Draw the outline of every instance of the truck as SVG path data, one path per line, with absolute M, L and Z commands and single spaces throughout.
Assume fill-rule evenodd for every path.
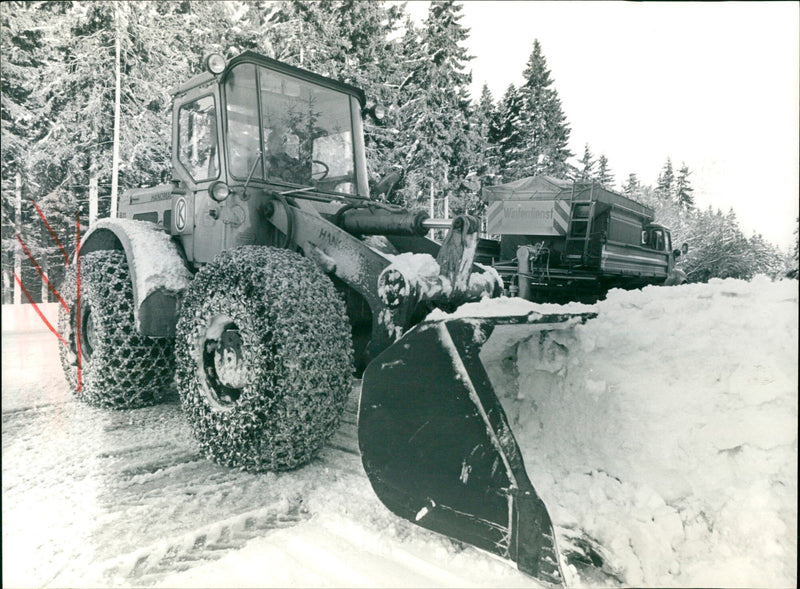
M 441 244 L 425 237 L 430 229 L 442 225 L 423 212 L 385 204 L 374 197 L 389 193 L 398 177 L 390 174 L 375 184 L 371 195 L 361 116 L 371 116 L 363 91 L 348 84 L 247 51 L 228 60 L 218 53 L 208 57 L 203 72 L 173 90 L 171 181 L 154 187 L 129 189 L 120 196 L 117 216 L 95 222 L 81 238 L 64 287 L 59 319 L 61 365 L 76 399 L 96 406 L 125 410 L 157 403 L 173 385 L 202 454 L 220 464 L 256 472 L 298 469 L 315 457 L 337 429 L 355 376 L 362 375 L 357 425 L 361 460 L 373 490 L 390 511 L 413 523 L 499 555 L 543 582 L 562 586 L 564 577 L 552 522 L 525 469 L 521 451 L 484 363 L 494 354 L 507 358 L 515 340 L 543 341 L 547 332 L 567 329 L 591 319 L 591 314 L 541 314 L 465 317 L 455 314 L 464 304 L 500 296 L 503 284 L 495 269 L 475 262 L 480 222 L 465 214 L 447 222 L 448 232 Z
M 685 281 L 687 276 L 675 265 L 678 257 L 689 250 L 686 243 L 679 249 L 673 247 L 671 234 L 668 228 L 654 222 L 654 209 L 591 181 L 565 180 L 539 174 L 502 185 L 484 187 L 480 196 L 487 205 L 486 233 L 500 236 L 498 240 L 482 240 L 481 247 L 482 260 L 492 263 L 503 278 L 507 291 L 529 300 L 562 303 L 570 301 L 595 302 L 613 288 L 634 289 L 653 284 L 674 285 Z

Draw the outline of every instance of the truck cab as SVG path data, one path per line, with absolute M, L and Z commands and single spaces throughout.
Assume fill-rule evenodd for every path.
M 209 261 L 222 250 L 243 245 L 270 245 L 281 239 L 272 225 L 257 220 L 268 194 L 319 193 L 326 202 L 339 197 L 369 198 L 361 114 L 366 100 L 361 90 L 248 51 L 227 62 L 218 54 L 206 60 L 208 70 L 173 90 L 172 156 L 172 184 L 126 192 L 120 203 L 120 216 L 159 222 L 181 241 L 188 261 L 199 266 Z M 320 202 L 317 208 L 324 212 L 328 203 Z
M 649 248 L 655 251 L 672 253 L 671 235 L 669 230 L 664 226 L 656 224 L 651 224 L 642 231 L 642 246 Z

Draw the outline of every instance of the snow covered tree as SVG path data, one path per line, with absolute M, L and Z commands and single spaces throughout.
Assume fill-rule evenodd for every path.
M 25 288 L 37 301 L 48 298 L 46 285 L 25 253 L 17 238 L 18 231 L 27 249 L 47 276 L 57 279 L 64 267 L 58 246 L 51 238 L 39 216 L 33 203 L 45 210 L 52 225 L 68 243 L 71 223 L 64 227 L 42 190 L 44 182 L 31 167 L 31 161 L 43 137 L 47 136 L 50 128 L 50 119 L 47 105 L 38 93 L 42 78 L 41 72 L 60 57 L 51 44 L 58 23 L 67 7 L 61 3 L 16 2 L 5 4 L 0 14 L 0 41 L 3 53 L 2 74 L 0 85 L 0 118 L 2 126 L 2 164 L 0 171 L 2 178 L 2 235 L 4 287 L 13 287 L 14 281 L 11 272 L 15 250 L 20 258 L 21 278 Z M 19 218 L 15 209 L 17 188 L 21 191 L 22 207 Z
M 521 132 L 523 138 L 520 158 L 509 167 L 507 175 L 514 179 L 542 173 L 562 177 L 567 170 L 566 161 L 572 154 L 568 148 L 570 130 L 563 112 L 560 99 L 554 87 L 539 41 L 535 39 L 532 53 L 523 72 L 524 82 L 519 91 L 522 98 L 522 107 L 520 112 Z
M 478 190 L 485 185 L 497 184 L 500 166 L 498 145 L 493 141 L 493 132 L 497 120 L 498 112 L 488 85 L 484 84 L 478 102 L 474 108 L 472 120 L 476 135 L 474 172 L 479 183 Z
M 689 179 L 690 172 L 688 167 L 684 162 L 679 170 L 675 185 L 675 197 L 678 204 L 685 209 L 693 209 L 695 205 L 693 194 L 694 190 L 691 186 Z
M 601 154 L 598 159 L 597 164 L 597 171 L 594 177 L 597 181 L 599 183 L 605 187 L 609 188 L 613 188 L 615 177 L 613 173 L 611 172 L 608 161 L 606 156 Z
M 503 183 L 515 179 L 513 171 L 519 167 L 523 156 L 524 142 L 521 115 L 523 98 L 517 88 L 511 83 L 502 98 L 498 107 L 495 123 L 490 133 L 490 143 L 496 146 L 500 173 Z
M 764 274 L 774 279 L 785 275 L 785 258 L 781 250 L 766 240 L 761 234 L 753 233 L 748 241 L 752 259 L 752 270 L 753 274 Z
M 793 234 L 793 245 L 785 256 L 784 270 L 783 273 L 786 278 L 797 278 L 800 274 L 800 218 L 796 218 L 795 228 Z
M 638 177 L 635 173 L 630 173 L 627 180 L 623 186 L 623 191 L 626 196 L 633 199 L 637 199 L 641 190 L 641 184 Z
M 690 251 L 683 263 L 683 268 L 691 282 L 706 282 L 711 278 L 733 278 L 748 279 L 756 274 L 751 245 L 741 232 L 735 213 L 731 208 L 725 216 L 719 209 L 715 212 L 710 208 L 697 214 L 691 225 L 691 232 L 686 240 L 690 245 Z
M 673 167 L 670 158 L 668 157 L 658 177 L 656 188 L 656 193 L 659 198 L 667 201 L 674 200 L 675 178 Z
M 580 180 L 588 180 L 594 177 L 594 157 L 590 150 L 590 146 L 586 142 L 583 156 L 580 161 L 581 165 L 581 171 Z
M 435 204 L 434 215 L 444 215 L 446 199 L 458 196 L 468 167 L 463 160 L 469 152 L 469 110 L 468 91 L 471 75 L 465 68 L 470 58 L 462 44 L 466 40 L 468 32 L 461 24 L 461 6 L 452 1 L 431 3 L 427 18 L 419 32 L 407 23 L 401 55 L 409 67 L 398 94 L 400 144 L 408 147 L 402 165 L 407 173 L 402 191 L 404 203 L 411 206 L 429 206 L 432 199 Z
M 369 103 L 389 107 L 397 104 L 397 91 L 404 75 L 403 62 L 398 60 L 400 40 L 392 37 L 399 27 L 403 13 L 401 6 L 392 6 L 381 3 L 348 0 L 340 3 L 333 12 L 340 42 L 330 41 L 336 49 L 331 55 L 334 64 L 338 64 L 340 69 L 334 74 L 342 81 L 356 85 L 364 90 Z M 369 174 L 375 181 L 399 167 L 397 147 L 397 108 L 388 108 L 384 120 L 378 123 L 371 117 L 365 117 L 364 126 Z

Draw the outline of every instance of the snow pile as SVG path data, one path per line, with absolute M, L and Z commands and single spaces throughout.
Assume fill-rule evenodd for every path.
M 488 367 L 523 452 L 531 480 L 547 505 L 561 538 L 562 550 L 569 549 L 571 536 L 594 539 L 608 569 L 626 585 L 663 586 L 794 586 L 796 582 L 797 493 L 798 287 L 796 280 L 774 283 L 759 277 L 753 281 L 717 280 L 710 284 L 611 292 L 606 300 L 593 305 L 599 317 L 570 330 L 550 332 L 545 338 L 533 338 L 519 347 L 515 367 L 498 379 L 497 366 Z M 574 584 L 591 583 L 573 568 L 568 574 Z M 493 302 L 483 305 L 484 312 L 497 311 L 511 303 Z M 529 304 L 528 310 L 544 311 L 544 305 Z

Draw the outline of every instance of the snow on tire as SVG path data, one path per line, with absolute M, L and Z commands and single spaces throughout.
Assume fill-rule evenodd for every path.
M 185 294 L 177 330 L 176 351 L 178 388 L 183 408 L 204 453 L 218 463 L 259 471 L 292 469 L 309 461 L 333 435 L 338 426 L 350 390 L 352 370 L 352 342 L 344 305 L 331 282 L 313 262 L 295 253 L 271 247 L 248 246 L 224 251 L 198 272 Z
M 69 345 L 60 344 L 60 359 L 68 382 L 74 394 L 91 405 L 115 408 L 132 408 L 151 405 L 160 401 L 169 387 L 174 373 L 173 339 L 167 338 L 151 338 L 140 335 L 135 328 L 132 282 L 125 254 L 117 250 L 91 252 L 80 258 L 80 282 L 81 288 L 80 307 L 81 321 L 77 322 L 77 279 L 74 266 L 69 272 L 61 292 L 70 309 L 68 313 L 62 306 L 59 311 L 59 331 Z M 78 328 L 80 324 L 81 375 L 78 375 Z

